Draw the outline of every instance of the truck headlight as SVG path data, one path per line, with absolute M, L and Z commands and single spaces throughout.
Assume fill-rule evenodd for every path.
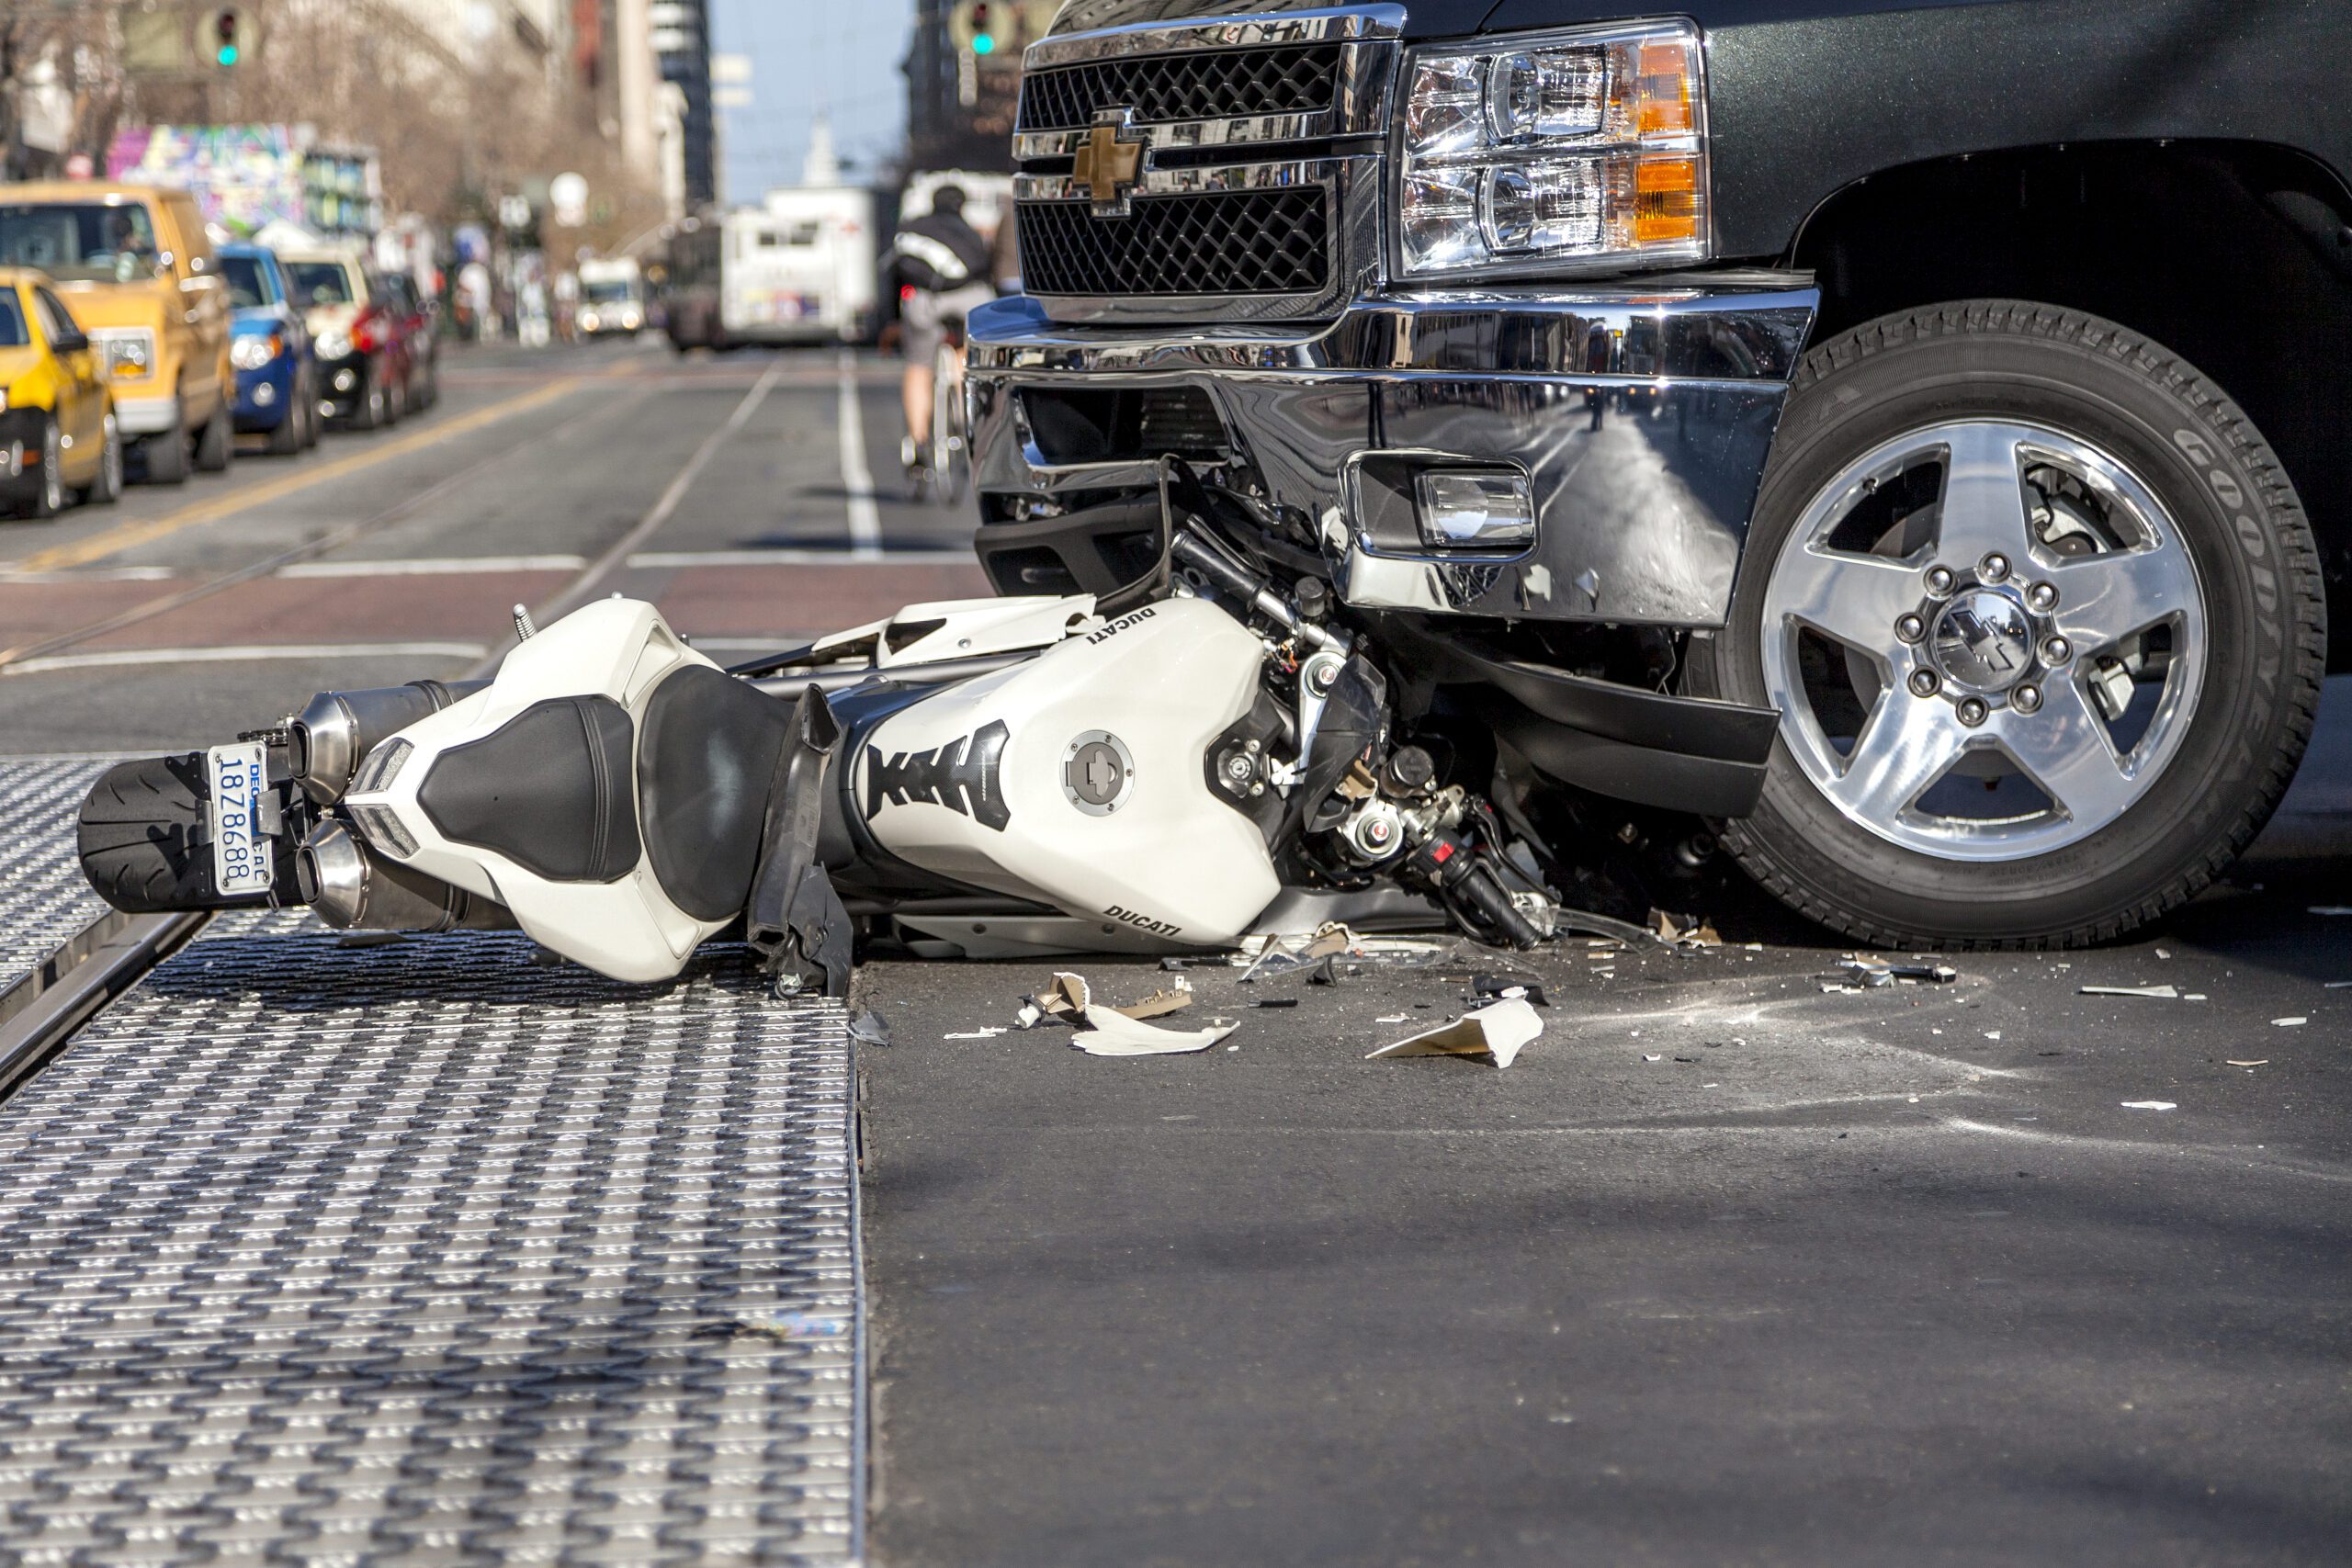
M 315 339 L 315 351 L 319 358 L 326 360 L 339 360 L 352 354 L 354 344 L 349 334 L 340 330 L 330 329 Z
M 1661 22 L 1504 38 L 1470 49 L 1456 45 L 1418 51 L 1408 58 L 1399 170 L 1402 271 L 1409 276 L 1591 270 L 1614 265 L 1694 261 L 1710 254 L 1710 226 L 1702 43 L 1690 23 Z
M 153 360 L 153 339 L 152 333 L 140 330 L 107 334 L 103 340 L 106 362 L 109 378 L 142 378 L 152 372 Z

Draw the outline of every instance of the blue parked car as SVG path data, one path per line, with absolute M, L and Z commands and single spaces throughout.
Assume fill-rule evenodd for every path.
M 315 355 L 302 311 L 290 301 L 284 273 L 275 254 L 258 245 L 234 243 L 220 247 L 220 268 L 233 309 L 231 356 L 236 378 L 234 427 L 238 432 L 266 434 L 271 454 L 292 455 L 316 444 L 322 428 Z

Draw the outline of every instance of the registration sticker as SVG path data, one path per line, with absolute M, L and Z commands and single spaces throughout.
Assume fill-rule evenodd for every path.
M 224 897 L 268 893 L 274 884 L 274 862 L 270 839 L 261 829 L 261 807 L 268 788 L 265 746 L 257 741 L 214 747 L 208 753 L 215 891 Z

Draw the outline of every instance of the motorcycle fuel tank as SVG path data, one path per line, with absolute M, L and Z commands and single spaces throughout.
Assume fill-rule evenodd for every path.
M 880 846 L 907 863 L 968 885 L 1054 907 L 1102 926 L 1136 949 L 1227 943 L 1246 932 L 1280 891 L 1279 878 L 1260 829 L 1211 792 L 1206 761 L 1213 740 L 1251 709 L 1266 652 L 1259 637 L 1218 607 L 1180 597 L 1137 609 L 1010 670 L 952 686 L 894 715 L 873 730 L 848 775 L 854 805 Z

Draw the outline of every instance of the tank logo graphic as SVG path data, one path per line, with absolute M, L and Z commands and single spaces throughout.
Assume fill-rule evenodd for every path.
M 1154 616 L 1157 608 L 1148 606 L 1114 621 L 1087 637 L 1088 645 L 1098 644 Z
M 969 737 L 920 754 L 899 753 L 886 760 L 878 750 L 869 753 L 865 814 L 870 821 L 887 802 L 895 805 L 933 804 L 972 818 L 981 826 L 1002 833 L 1011 820 L 1001 781 L 1001 759 L 1011 731 L 1005 722 L 996 721 Z
M 1134 912 L 1118 906 L 1114 906 L 1105 911 L 1108 917 L 1153 934 L 1174 937 L 1180 934 L 1180 927 L 1173 923 L 1160 920 Z

